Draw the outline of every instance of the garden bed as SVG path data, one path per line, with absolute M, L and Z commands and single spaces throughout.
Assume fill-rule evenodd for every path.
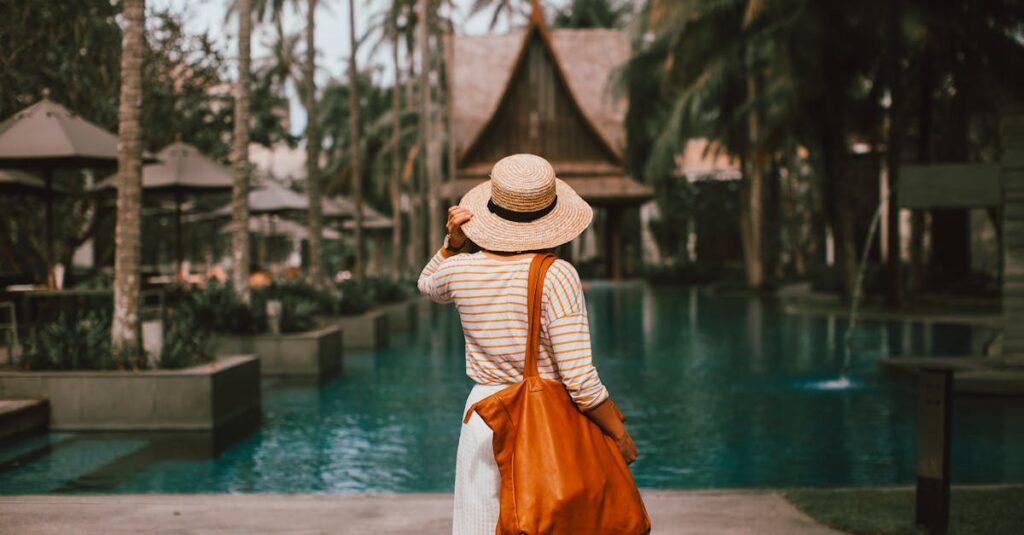
M 191 430 L 212 431 L 244 419 L 258 418 L 260 411 L 260 361 L 253 355 L 223 356 L 212 362 L 188 368 L 173 370 L 121 371 L 22 371 L 0 372 L 0 398 L 48 399 L 50 409 L 49 427 L 53 430 Z
M 420 298 L 413 298 L 401 302 L 384 305 L 378 308 L 388 316 L 389 328 L 390 332 L 405 332 L 415 330 L 417 327 L 420 314 Z
M 322 317 L 321 321 L 324 325 L 340 327 L 343 333 L 343 347 L 347 350 L 351 349 L 368 350 L 379 349 L 387 347 L 390 334 L 390 328 L 389 315 L 381 309 L 374 309 L 358 314 L 339 316 L 330 316 Z
M 316 330 L 298 333 L 243 335 L 218 335 L 215 342 L 216 354 L 252 353 L 258 356 L 261 362 L 261 372 L 263 376 L 303 376 L 326 377 L 335 375 L 341 370 L 343 354 L 343 335 L 341 329 L 334 325 Z

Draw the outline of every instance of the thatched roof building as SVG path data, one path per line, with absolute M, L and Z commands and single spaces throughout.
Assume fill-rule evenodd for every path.
M 595 207 L 603 208 L 607 241 L 604 255 L 610 259 L 609 274 L 617 279 L 622 269 L 616 262 L 622 250 L 616 230 L 621 205 L 636 205 L 652 197 L 652 191 L 627 175 L 624 167 L 626 99 L 611 90 L 613 73 L 630 58 L 629 38 L 621 31 L 609 29 L 548 29 L 536 4 L 526 28 L 501 35 L 447 36 L 445 43 L 450 103 L 449 108 L 455 177 L 442 185 L 441 197 L 453 202 L 486 177 L 495 161 L 506 155 L 523 152 L 538 154 L 549 160 L 558 174 Z

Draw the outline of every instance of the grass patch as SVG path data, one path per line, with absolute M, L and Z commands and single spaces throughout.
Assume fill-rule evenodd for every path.
M 819 522 L 835 529 L 858 535 L 914 535 L 925 533 L 914 525 L 915 503 L 914 489 L 802 489 L 786 491 L 785 497 L 798 508 Z M 1007 487 L 968 488 L 953 488 L 951 497 L 949 534 L 954 535 L 987 535 L 1018 534 L 1024 531 L 1024 486 Z

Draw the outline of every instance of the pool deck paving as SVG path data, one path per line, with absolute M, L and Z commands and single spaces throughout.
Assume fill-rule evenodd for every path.
M 164 534 L 367 534 L 384 535 L 445 534 L 451 531 L 452 494 L 368 494 L 277 495 L 272 494 L 176 495 L 42 496 L 0 496 L 0 534 L 23 535 L 155 533 Z M 656 535 L 697 534 L 827 535 L 840 533 L 822 526 L 795 508 L 779 492 L 763 491 L 645 491 L 644 496 Z

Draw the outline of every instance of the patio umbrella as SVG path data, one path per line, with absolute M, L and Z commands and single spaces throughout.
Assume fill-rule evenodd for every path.
M 0 191 L 7 193 L 36 193 L 45 192 L 46 188 L 45 181 L 35 176 L 25 172 L 17 170 L 0 169 Z
M 289 215 L 294 215 L 306 212 L 309 206 L 308 197 L 285 187 L 274 180 L 263 180 L 259 185 L 251 190 L 248 197 L 250 214 Z M 328 218 L 340 219 L 351 217 L 352 213 L 347 207 L 332 199 L 323 198 L 321 204 L 323 215 Z M 219 209 L 215 213 L 222 216 L 231 216 L 233 207 L 229 204 Z
M 393 224 L 390 218 L 384 216 L 375 210 L 365 205 L 363 208 L 363 228 L 371 230 L 383 230 L 392 228 Z M 346 230 L 355 228 L 355 220 L 347 220 L 343 226 Z
M 298 240 L 304 240 L 309 238 L 310 234 L 308 227 L 294 221 L 284 219 L 277 221 L 271 230 L 268 230 L 257 217 L 250 217 L 248 226 L 251 233 L 267 236 L 283 236 Z M 322 229 L 323 238 L 331 240 L 341 240 L 341 235 L 337 231 L 327 228 Z M 236 225 L 232 222 L 221 227 L 221 234 L 227 234 L 233 232 Z
M 59 168 L 116 167 L 118 139 L 114 134 L 82 118 L 60 105 L 49 100 L 48 91 L 44 91 L 42 100 L 22 110 L 0 123 L 0 166 L 5 168 L 37 170 L 42 174 L 43 188 L 41 193 L 45 196 L 46 206 L 45 212 L 46 244 L 45 258 L 49 282 L 52 287 L 53 211 L 53 171 Z
M 174 214 L 176 271 L 180 274 L 182 264 L 181 195 L 226 192 L 232 190 L 233 178 L 231 169 L 208 158 L 198 148 L 183 142 L 174 142 L 157 153 L 158 162 L 143 166 L 142 186 L 143 190 L 164 192 L 173 195 L 175 208 Z M 100 190 L 116 188 L 116 175 L 111 175 L 96 185 L 94 189 Z

